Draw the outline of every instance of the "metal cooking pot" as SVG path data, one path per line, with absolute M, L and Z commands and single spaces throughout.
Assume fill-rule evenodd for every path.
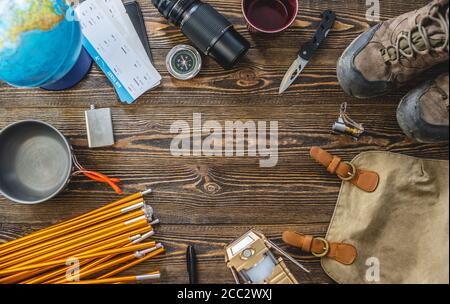
M 18 203 L 27 204 L 34 204 L 43 202 L 52 198 L 61 192 L 66 186 L 71 178 L 73 166 L 73 155 L 71 147 L 64 135 L 55 128 L 49 124 L 41 121 L 33 120 L 27 120 L 14 123 L 3 129 L 0 133 L 0 193 L 9 199 Z

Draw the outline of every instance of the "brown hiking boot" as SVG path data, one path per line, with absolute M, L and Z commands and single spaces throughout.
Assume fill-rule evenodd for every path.
M 449 59 L 449 0 L 434 0 L 426 6 L 418 10 L 410 12 L 377 25 L 361 35 L 345 50 L 338 63 L 337 70 L 337 75 L 342 88 L 350 95 L 360 98 L 369 98 L 379 96 L 387 93 L 392 89 L 403 85 L 423 71 Z
M 448 141 L 449 137 L 449 75 L 448 72 L 436 77 L 436 80 L 425 83 L 407 94 L 402 100 L 397 111 L 397 120 L 404 133 L 409 137 L 419 142 L 435 142 Z

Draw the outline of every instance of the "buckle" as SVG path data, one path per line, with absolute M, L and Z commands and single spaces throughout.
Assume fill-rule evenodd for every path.
M 311 249 L 311 253 L 316 257 L 320 257 L 319 258 L 326 256 L 329 252 L 330 248 L 329 242 L 325 239 L 320 237 L 316 237 L 315 240 L 318 240 L 322 242 L 324 246 L 323 249 L 324 251 L 321 253 L 317 253 L 312 250 Z
M 350 175 L 346 177 L 338 174 L 337 175 L 341 180 L 345 181 L 349 181 L 353 179 L 356 175 L 357 170 L 355 166 L 355 165 L 350 162 L 344 162 L 344 164 L 346 164 L 351 168 L 351 172 L 347 173 Z

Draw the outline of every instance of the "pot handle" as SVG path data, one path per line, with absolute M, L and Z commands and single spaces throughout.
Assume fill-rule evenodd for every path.
M 117 185 L 121 180 L 117 178 L 110 178 L 107 176 L 101 173 L 85 169 L 78 161 L 74 153 L 72 153 L 73 162 L 77 170 L 72 175 L 74 176 L 82 174 L 94 181 L 108 184 L 117 194 L 123 194 L 123 192 L 119 186 Z

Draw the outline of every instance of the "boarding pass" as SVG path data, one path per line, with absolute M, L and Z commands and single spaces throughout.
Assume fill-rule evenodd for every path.
M 161 80 L 161 76 L 151 63 L 126 13 L 121 0 L 87 0 L 80 4 L 76 9 L 77 16 L 81 25 L 83 36 L 83 45 L 114 86 L 117 93 L 121 101 L 130 104 L 134 102 L 137 98 L 147 91 L 159 85 Z

